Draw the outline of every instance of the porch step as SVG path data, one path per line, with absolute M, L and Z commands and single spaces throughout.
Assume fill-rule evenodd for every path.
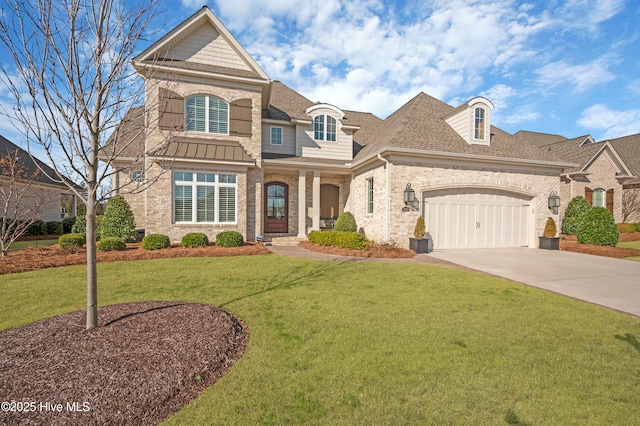
M 297 246 L 300 241 L 306 240 L 306 238 L 302 237 L 283 235 L 284 236 L 270 235 L 264 235 L 263 238 L 263 244 L 267 246 Z

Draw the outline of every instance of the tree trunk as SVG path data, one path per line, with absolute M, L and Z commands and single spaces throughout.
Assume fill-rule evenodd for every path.
M 97 327 L 98 323 L 97 314 L 97 270 L 96 247 L 95 210 L 95 193 L 90 189 L 86 209 L 86 242 L 87 276 L 87 300 L 86 323 L 86 329 L 90 330 Z

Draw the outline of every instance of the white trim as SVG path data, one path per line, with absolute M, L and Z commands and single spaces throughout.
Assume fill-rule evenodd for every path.
M 331 110 L 340 116 L 340 119 L 343 119 L 345 115 L 344 111 L 343 111 L 337 107 L 331 104 L 319 103 L 320 104 L 315 104 L 307 108 L 305 111 L 310 116 L 312 112 L 319 109 L 329 109 Z
M 218 96 L 205 94 L 195 94 L 184 98 L 184 125 L 185 133 L 190 134 L 196 133 L 203 134 L 219 135 L 230 136 L 230 103 L 224 99 Z M 197 98 L 199 97 L 204 97 L 205 103 L 204 107 L 205 115 L 204 119 L 205 129 L 203 132 L 195 130 L 187 130 L 189 117 L 187 103 L 189 99 Z M 209 130 L 210 122 L 210 98 L 215 98 L 225 103 L 227 107 L 226 116 L 226 133 L 212 132 Z
M 284 136 L 283 127 L 281 126 L 270 126 L 270 145 L 275 146 L 283 146 L 284 144 L 284 140 L 283 142 Z M 274 129 L 279 129 L 280 131 L 280 143 L 274 143 L 273 133 Z

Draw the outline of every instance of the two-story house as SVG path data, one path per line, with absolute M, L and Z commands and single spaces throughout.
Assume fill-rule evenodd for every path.
M 558 161 L 555 157 L 491 125 L 492 102 L 480 96 L 454 108 L 422 92 L 384 120 L 369 113 L 345 110 L 335 105 L 311 101 L 279 81 L 272 81 L 211 11 L 205 6 L 132 60 L 135 67 L 146 83 L 146 105 L 130 111 L 116 133 L 125 138 L 128 129 L 145 127 L 145 132 L 134 132 L 138 141 L 122 153 L 114 165 L 128 166 L 145 153 L 156 153 L 145 157 L 147 171 L 135 166 L 114 176 L 113 187 L 116 191 L 124 182 L 155 180 L 146 191 L 126 196 L 133 209 L 138 227 L 149 233 L 164 233 L 176 242 L 187 232 L 204 232 L 212 238 L 222 230 L 238 230 L 249 242 L 261 234 L 266 240 L 280 236 L 305 237 L 309 231 L 327 228 L 343 211 L 353 212 L 360 230 L 373 240 L 407 246 L 418 216 L 423 214 L 435 248 L 535 247 L 547 217 L 558 217 L 548 206 L 549 195 L 560 190 L 558 177 L 571 163 Z

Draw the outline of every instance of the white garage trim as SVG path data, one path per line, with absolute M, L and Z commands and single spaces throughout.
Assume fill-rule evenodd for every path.
M 532 235 L 534 231 L 535 215 L 531 196 L 493 188 L 475 188 L 453 188 L 424 192 L 422 197 L 423 205 L 422 210 L 427 229 L 432 239 L 434 249 L 523 247 L 532 246 Z

